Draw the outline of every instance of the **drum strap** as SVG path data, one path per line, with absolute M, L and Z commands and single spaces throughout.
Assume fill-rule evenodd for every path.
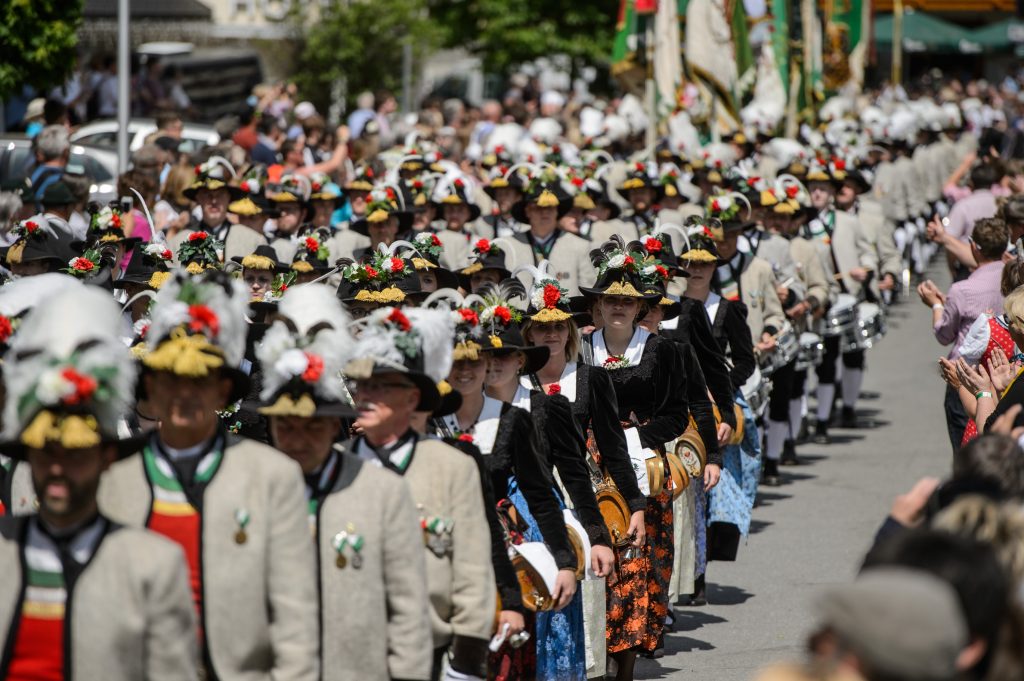
M 584 364 L 592 366 L 594 365 L 594 354 L 592 337 L 586 337 L 581 340 L 580 349 L 580 353 Z

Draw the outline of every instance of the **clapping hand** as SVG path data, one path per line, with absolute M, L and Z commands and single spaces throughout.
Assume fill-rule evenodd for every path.
M 940 372 L 944 381 L 953 388 L 958 389 L 961 385 L 957 370 L 956 364 L 945 358 L 939 358 Z
M 992 354 L 988 366 L 988 372 L 991 380 L 991 384 L 996 393 L 1002 393 L 1010 384 L 1020 368 L 1018 364 L 1010 362 L 1001 348 L 996 348 Z
M 976 367 L 970 365 L 963 359 L 961 358 L 956 361 L 956 371 L 960 385 L 975 394 L 980 391 L 987 390 L 991 391 L 992 385 L 992 380 L 989 374 L 980 364 Z

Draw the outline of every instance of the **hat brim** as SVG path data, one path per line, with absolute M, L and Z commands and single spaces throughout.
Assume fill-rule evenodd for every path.
M 528 225 L 529 223 L 526 214 L 526 208 L 531 202 L 524 198 L 515 203 L 510 210 L 510 213 L 514 219 L 523 224 Z M 571 198 L 560 198 L 557 209 L 558 211 L 557 216 L 560 218 L 567 214 L 573 207 L 573 202 Z
M 475 204 L 464 202 L 460 202 L 456 204 L 447 204 L 434 201 L 436 202 L 431 202 L 438 214 L 443 220 L 443 208 L 447 205 L 466 205 L 470 210 L 470 217 L 466 222 L 472 222 L 478 219 L 482 213 L 481 208 Z
M 118 460 L 126 459 L 142 449 L 151 436 L 153 431 L 149 430 L 142 434 L 122 439 L 109 440 L 105 439 L 101 441 L 101 445 L 114 445 L 117 452 L 116 456 Z M 29 448 L 19 441 L 0 442 L 0 453 L 13 459 L 21 461 L 27 461 Z
M 227 401 L 228 406 L 245 398 L 251 387 L 251 378 L 246 373 L 239 369 L 226 367 L 221 366 L 220 369 L 232 382 L 232 388 Z M 139 379 L 136 385 L 136 399 L 142 400 L 147 398 L 145 387 L 145 383 L 143 379 L 146 374 L 155 371 L 145 365 L 145 364 L 140 358 L 137 362 L 139 369 Z
M 400 233 L 408 230 L 412 227 L 413 219 L 413 213 L 408 211 L 395 211 L 392 215 L 398 218 L 398 232 Z M 362 218 L 349 224 L 349 229 L 361 235 L 369 237 L 369 223 L 366 218 Z
M 313 413 L 291 413 L 275 408 L 279 401 L 285 395 L 277 394 L 269 402 L 243 401 L 242 409 L 248 407 L 265 418 L 280 416 L 284 417 L 295 416 L 306 418 L 329 418 L 352 419 L 359 414 L 354 408 L 341 402 L 313 399 L 315 409 Z
M 229 193 L 229 202 L 237 201 L 248 195 L 248 194 L 239 187 L 227 184 L 217 188 L 213 190 L 226 189 Z M 204 185 L 196 187 L 189 187 L 182 191 L 182 195 L 194 202 L 199 191 L 208 187 Z
M 545 366 L 550 356 L 550 349 L 546 346 L 530 346 L 504 345 L 500 348 L 490 347 L 483 347 L 480 352 L 495 355 L 501 355 L 510 354 L 514 352 L 520 352 L 524 354 L 526 361 L 521 371 L 521 374 L 532 374 L 537 372 Z

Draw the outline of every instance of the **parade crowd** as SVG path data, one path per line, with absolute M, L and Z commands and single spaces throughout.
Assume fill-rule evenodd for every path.
M 952 349 L 939 365 L 953 460 L 947 480 L 925 479 L 893 503 L 857 580 L 825 591 L 806 662 L 765 670 L 765 680 L 939 681 L 1024 678 L 1024 451 L 1024 368 L 1024 168 L 1008 118 L 1017 100 L 1009 85 L 934 81 L 828 101 L 793 139 L 780 135 L 782 121 L 745 109 L 734 132 L 704 142 L 684 110 L 672 115 L 653 149 L 643 147 L 648 120 L 635 98 L 585 103 L 523 83 L 472 111 L 457 101 L 428 102 L 414 118 L 397 117 L 391 94 L 363 95 L 347 124 L 333 130 L 288 88 L 262 88 L 220 144 L 187 155 L 180 150 L 181 115 L 163 113 L 108 206 L 88 202 L 88 179 L 68 170 L 68 127 L 57 102 L 33 137 L 34 165 L 0 193 L 3 482 L 0 491 L 0 676 L 15 681 L 73 679 L 614 679 L 632 680 L 637 657 L 661 657 L 679 606 L 705 606 L 716 561 L 742 560 L 759 487 L 784 484 L 805 443 L 828 447 L 837 430 L 871 428 L 857 405 L 872 350 L 885 337 L 887 309 L 917 295 L 932 309 L 934 337 Z M 925 276 L 947 264 L 954 283 L 946 292 Z

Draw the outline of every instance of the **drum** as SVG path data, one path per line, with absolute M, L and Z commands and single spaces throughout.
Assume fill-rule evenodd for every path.
M 855 296 L 844 293 L 839 293 L 835 304 L 833 304 L 824 317 L 823 332 L 825 336 L 844 336 L 853 331 L 856 323 L 856 313 L 857 300 Z
M 734 402 L 733 408 L 736 425 L 730 438 L 727 444 L 732 445 L 740 444 L 743 439 L 745 419 L 741 405 Z M 722 420 L 720 412 L 717 405 L 712 405 L 716 423 L 716 427 L 721 424 Z
M 772 354 L 775 371 L 793 361 L 798 356 L 800 348 L 799 339 L 794 329 L 790 323 L 785 321 L 782 328 L 776 335 L 776 349 Z
M 706 448 L 695 427 L 691 425 L 676 442 L 674 450 L 690 478 L 696 479 L 702 477 L 704 466 L 706 462 Z
M 577 558 L 576 576 L 577 582 L 585 579 L 590 563 L 591 546 L 588 535 L 582 525 L 570 509 L 562 509 L 569 541 Z
M 624 547 L 630 543 L 628 532 L 631 513 L 625 499 L 610 479 L 606 478 L 597 483 L 595 493 L 598 507 L 613 543 L 617 547 Z
M 649 492 L 647 496 L 652 498 L 657 496 L 664 491 L 666 480 L 668 476 L 663 458 L 660 454 L 645 460 L 647 475 L 649 486 Z
M 545 611 L 553 609 L 556 604 L 551 595 L 554 591 L 558 568 L 550 551 L 543 542 L 527 542 L 510 546 L 510 558 L 518 580 L 522 596 L 523 605 L 531 611 Z
M 800 350 L 795 367 L 797 371 L 807 370 L 819 366 L 823 359 L 824 348 L 822 339 L 819 335 L 809 332 L 805 332 L 800 335 Z
M 679 456 L 673 450 L 666 455 L 669 472 L 673 483 L 672 496 L 673 501 L 683 494 L 690 482 L 690 477 L 685 468 Z
M 771 390 L 771 381 L 763 376 L 759 369 L 755 367 L 754 372 L 742 387 L 741 392 L 745 400 L 751 408 L 755 415 L 759 415 L 767 405 Z
M 852 334 L 844 339 L 844 351 L 869 349 L 880 340 L 886 333 L 886 324 L 884 310 L 876 304 L 868 302 L 863 302 L 856 308 L 857 316 L 855 327 Z

